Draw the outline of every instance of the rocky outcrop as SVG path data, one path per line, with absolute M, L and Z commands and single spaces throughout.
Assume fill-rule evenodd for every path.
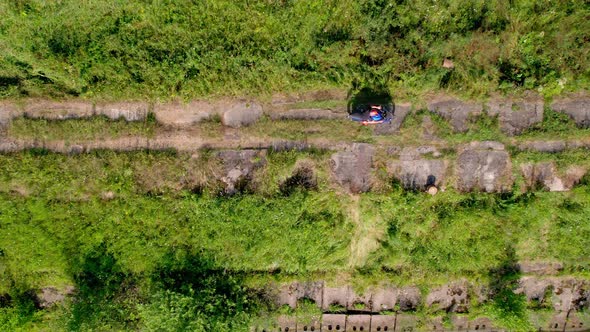
M 564 113 L 571 117 L 575 122 L 578 127 L 583 128 L 590 128 L 590 96 L 586 95 L 582 95 L 584 96 L 579 96 L 563 98 L 558 98 L 551 104 L 551 108 L 556 111 Z
M 548 292 L 552 290 L 553 286 L 552 282 L 549 280 L 539 279 L 535 277 L 524 277 L 520 279 L 518 288 L 515 291 L 516 294 L 524 294 L 528 302 L 544 303 L 547 299 Z
M 572 166 L 567 169 L 563 175 L 560 175 L 554 162 L 543 162 L 535 164 L 529 163 L 521 165 L 521 169 L 525 182 L 526 190 L 536 190 L 541 189 L 551 191 L 568 191 L 572 189 L 574 185 L 578 183 L 586 173 L 586 169 L 578 166 Z
M 514 292 L 518 294 L 524 294 L 529 302 L 551 305 L 556 312 L 567 312 L 571 310 L 581 310 L 590 308 L 590 281 L 568 277 L 543 277 L 525 276 L 519 280 L 519 286 Z
M 457 183 L 457 189 L 463 192 L 481 191 L 490 193 L 495 192 L 506 192 L 511 190 L 513 182 L 512 173 L 512 165 L 510 157 L 502 144 L 497 142 L 473 142 L 463 148 L 459 154 L 456 167 Z
M 261 117 L 263 113 L 262 106 L 256 103 L 242 102 L 231 105 L 228 109 L 223 112 L 222 119 L 222 123 L 226 126 L 234 128 L 237 128 L 250 125 L 256 122 Z
M 558 262 L 529 261 L 523 261 L 517 263 L 517 267 L 520 273 L 524 274 L 545 275 L 555 275 L 563 270 L 563 264 Z
M 417 148 L 405 148 L 400 154 L 400 159 L 389 162 L 387 166 L 389 174 L 401 183 L 402 187 L 409 190 L 425 191 L 432 186 L 439 188 L 444 185 L 447 173 L 449 163 L 447 160 L 435 159 L 427 159 L 422 156 L 425 154 L 432 154 L 432 156 L 439 156 L 440 154 L 437 150 L 431 147 L 419 147 Z
M 412 311 L 417 309 L 420 305 L 422 301 L 422 297 L 420 291 L 417 287 L 410 286 L 408 287 L 404 287 L 399 290 L 398 295 L 398 303 L 400 310 L 405 311 Z
M 489 102 L 487 106 L 487 113 L 491 116 L 498 116 L 499 125 L 501 130 L 508 135 L 512 136 L 520 134 L 525 130 L 533 126 L 538 123 L 542 122 L 543 118 L 544 106 L 543 99 L 539 96 L 533 96 L 524 100 L 502 99 L 496 99 Z
M 46 309 L 63 302 L 67 296 L 72 296 L 75 292 L 75 288 L 72 286 L 66 286 L 63 290 L 59 290 L 54 287 L 47 287 L 43 288 L 36 293 L 34 299 L 35 304 L 38 308 L 42 309 Z
M 96 115 L 103 115 L 113 120 L 124 119 L 127 121 L 138 121 L 146 119 L 148 115 L 149 111 L 149 105 L 144 102 L 118 102 L 116 103 L 100 103 L 96 105 L 95 111 Z
M 319 307 L 321 307 L 323 300 L 324 283 L 321 281 L 313 282 L 296 282 L 280 286 L 278 293 L 275 298 L 275 302 L 280 306 L 283 305 L 287 305 L 292 308 L 295 309 L 299 300 L 305 299 L 313 301 Z
M 448 312 L 464 313 L 468 311 L 469 305 L 469 289 L 466 282 L 457 282 L 447 285 L 445 285 L 432 291 L 426 298 L 426 306 L 434 310 L 442 310 Z
M 165 104 L 159 104 L 155 105 L 154 110 L 155 117 L 158 122 L 166 126 L 183 127 L 187 127 L 198 123 L 202 121 L 210 119 L 216 115 L 221 115 L 223 108 L 221 104 L 214 104 L 204 101 L 192 101 L 188 103 L 176 102 Z
M 331 167 L 332 173 L 336 181 L 348 191 L 356 194 L 369 191 L 371 187 L 371 174 L 374 152 L 374 148 L 369 144 L 359 143 L 355 143 L 350 148 L 345 151 L 335 153 L 331 158 Z
M 60 102 L 44 100 L 30 100 L 25 103 L 22 115 L 23 115 L 29 118 L 41 118 L 51 120 L 62 120 L 69 119 L 86 118 L 94 115 L 93 103 L 86 101 L 62 101 Z M 16 113 L 14 116 L 18 116 Z
M 219 174 L 218 176 L 224 184 L 223 194 L 227 195 L 231 195 L 249 190 L 253 190 L 252 186 L 253 172 L 267 163 L 264 154 L 256 150 L 229 150 L 219 152 L 218 155 L 222 163 L 223 174 Z
M 345 111 L 339 111 L 328 109 L 292 109 L 276 112 L 271 112 L 267 115 L 273 120 L 327 120 L 346 119 L 347 115 Z
M 374 133 L 378 135 L 390 135 L 399 132 L 400 128 L 408 114 L 411 112 L 411 104 L 396 104 L 391 122 L 387 123 L 379 124 L 374 127 Z
M 567 142 L 560 140 L 552 140 L 548 141 L 529 141 L 518 144 L 518 149 L 522 151 L 532 151 L 548 153 L 556 153 L 564 151 L 567 149 Z
M 453 128 L 455 132 L 464 132 L 468 130 L 469 119 L 482 114 L 483 108 L 481 104 L 476 102 L 468 102 L 449 97 L 439 97 L 441 98 L 436 98 L 429 102 L 427 106 L 428 110 L 437 114 L 448 120 Z

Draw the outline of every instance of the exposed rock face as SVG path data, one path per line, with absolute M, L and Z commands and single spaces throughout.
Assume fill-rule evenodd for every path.
M 580 96 L 573 98 L 561 98 L 556 100 L 551 104 L 551 108 L 556 111 L 564 113 L 570 116 L 574 120 L 578 127 L 585 128 L 590 128 L 590 96 Z
M 94 115 L 92 103 L 83 101 L 70 101 L 56 102 L 44 100 L 30 100 L 24 107 L 24 116 L 31 118 L 40 118 L 52 120 L 59 120 L 79 118 L 89 117 Z
M 234 128 L 238 128 L 244 126 L 250 125 L 256 122 L 261 117 L 263 113 L 262 106 L 256 103 L 252 103 L 242 102 L 243 103 L 238 103 L 231 106 L 223 113 L 222 119 L 222 123 L 226 126 Z
M 189 103 L 185 103 L 177 102 L 166 104 L 155 105 L 154 112 L 157 121 L 163 125 L 179 127 L 187 127 L 211 118 L 215 115 L 221 115 L 222 111 L 221 105 L 213 104 L 203 101 L 192 101 Z
M 339 152 L 332 155 L 331 162 L 331 166 L 332 172 L 337 182 L 351 193 L 359 193 L 369 191 L 371 185 L 370 181 L 374 149 L 370 144 L 360 143 L 355 143 L 351 148 L 346 151 Z
M 286 111 L 274 112 L 270 112 L 269 115 L 272 120 L 316 120 L 325 119 L 329 120 L 342 119 L 346 119 L 347 115 L 345 111 L 336 111 L 328 109 L 291 109 Z
M 524 294 L 529 302 L 535 301 L 538 303 L 542 303 L 546 300 L 546 296 L 548 292 L 552 289 L 553 285 L 551 281 L 547 280 L 539 279 L 535 277 L 522 277 L 519 282 L 519 287 L 515 291 L 516 294 Z
M 492 192 L 505 192 L 510 190 L 513 182 L 511 169 L 512 165 L 508 152 L 504 150 L 504 146 L 500 143 L 496 142 L 472 142 L 458 155 L 456 173 L 458 177 L 457 184 L 457 189 L 463 192 L 480 191 L 491 193 Z
M 341 287 L 324 287 L 323 292 L 323 300 L 322 309 L 325 311 L 330 311 L 332 307 L 336 306 L 343 309 L 346 309 L 348 305 L 348 298 L 351 291 L 350 287 L 346 286 Z
M 38 308 L 45 309 L 62 302 L 65 300 L 66 296 L 72 295 L 75 291 L 75 288 L 72 286 L 68 286 L 62 291 L 59 290 L 53 287 L 47 287 L 43 288 L 36 294 L 35 303 Z
M 228 150 L 219 152 L 218 155 L 223 164 L 224 174 L 221 175 L 221 180 L 225 185 L 224 194 L 228 195 L 232 195 L 249 189 L 254 171 L 266 164 L 266 160 L 264 156 L 261 152 L 254 150 Z
M 316 282 L 295 282 L 291 284 L 283 285 L 280 288 L 276 301 L 278 305 L 288 305 L 292 308 L 296 308 L 298 300 L 305 299 L 312 300 L 319 307 L 321 307 L 323 300 L 323 290 L 324 284 L 321 280 Z
M 547 275 L 554 275 L 558 273 L 563 270 L 563 264 L 556 262 L 541 262 L 535 261 L 533 262 L 526 261 L 522 262 L 518 262 L 517 266 L 520 272 L 524 274 Z
M 398 303 L 401 311 L 407 311 L 416 310 L 421 303 L 421 295 L 420 290 L 416 287 L 410 286 L 412 287 L 405 287 L 399 290 L 398 297 Z
M 469 302 L 468 285 L 464 282 L 459 282 L 444 286 L 431 292 L 427 297 L 426 301 L 426 305 L 432 308 L 449 312 L 456 312 L 463 313 L 468 311 Z
M 493 100 L 488 103 L 488 115 L 493 116 L 498 116 L 498 118 L 501 130 L 508 135 L 516 135 L 521 134 L 524 130 L 529 128 L 538 123 L 542 122 L 543 118 L 544 104 L 542 99 L 538 96 L 525 100 L 518 100 L 518 101 L 510 99 L 498 100 Z
M 441 187 L 444 183 L 446 176 L 449 162 L 445 160 L 435 159 L 422 159 L 421 152 L 426 151 L 431 152 L 425 147 L 419 148 L 406 148 L 401 153 L 399 161 L 392 161 L 388 163 L 388 172 L 402 184 L 403 188 L 411 190 L 416 190 L 423 191 L 432 186 Z M 437 150 L 432 149 L 433 155 L 439 154 Z
M 371 299 L 372 303 L 372 311 L 374 312 L 389 311 L 393 310 L 397 302 L 398 290 L 392 287 L 385 287 L 385 288 L 373 290 Z
M 559 175 L 554 162 L 544 162 L 535 164 L 529 163 L 521 165 L 521 169 L 526 185 L 527 189 L 531 190 L 542 189 L 550 191 L 568 191 L 572 189 L 574 185 L 578 183 L 587 171 L 583 167 L 573 166 L 568 168 L 563 176 Z
M 374 127 L 374 133 L 380 135 L 388 135 L 393 134 L 398 132 L 406 117 L 411 111 L 411 104 L 397 104 L 396 103 L 392 121 L 388 123 L 379 124 Z
M 481 104 L 473 102 L 467 102 L 452 98 L 445 97 L 441 99 L 436 99 L 428 103 L 428 110 L 437 114 L 448 120 L 453 128 L 455 132 L 464 132 L 468 130 L 468 121 L 470 117 L 476 116 L 482 114 L 483 108 Z
M 113 120 L 116 120 L 122 118 L 128 121 L 138 121 L 146 119 L 149 112 L 149 106 L 147 103 L 139 102 L 121 102 L 117 103 L 111 103 L 97 104 L 96 107 L 96 111 L 95 111 L 97 115 L 104 115 Z
M 579 280 L 571 278 L 566 278 L 553 281 L 554 291 L 554 295 L 553 304 L 554 310 L 559 311 L 566 312 L 570 310 L 578 310 L 590 307 L 590 283 L 585 280 Z
M 558 140 L 554 141 L 531 141 L 520 143 L 517 147 L 522 151 L 533 151 L 549 153 L 554 153 L 561 152 L 566 150 L 567 146 L 565 141 Z

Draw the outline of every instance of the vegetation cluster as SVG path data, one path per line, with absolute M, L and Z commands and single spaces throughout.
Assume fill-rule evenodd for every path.
M 493 0 L 489 1 L 423 0 L 410 1 L 362 0 L 295 0 L 241 1 L 222 0 L 138 1 L 7 0 L 0 3 L 0 48 L 0 98 L 12 98 L 21 96 L 80 97 L 108 99 L 148 98 L 153 99 L 189 98 L 226 95 L 251 95 L 327 87 L 347 88 L 368 84 L 396 92 L 396 96 L 410 96 L 441 89 L 468 96 L 482 96 L 497 91 L 535 89 L 548 96 L 571 90 L 588 89 L 590 82 L 589 51 L 590 5 L 584 0 Z M 451 60 L 455 68 L 443 68 L 444 59 Z
M 521 195 L 518 190 L 502 195 L 456 193 L 450 190 L 433 197 L 422 193 L 407 192 L 392 181 L 378 193 L 367 193 L 356 200 L 334 193 L 319 172 L 317 188 L 312 190 L 293 189 L 286 191 L 276 183 L 285 178 L 299 158 L 327 164 L 328 157 L 320 152 L 275 152 L 268 155 L 268 168 L 256 193 L 245 193 L 232 197 L 220 197 L 214 191 L 177 184 L 189 182 L 187 169 L 199 166 L 193 158 L 181 154 L 144 152 L 129 153 L 99 152 L 74 156 L 67 156 L 35 150 L 0 157 L 0 266 L 0 330 L 145 330 L 246 331 L 250 322 L 261 313 L 276 310 L 265 300 L 263 286 L 269 283 L 293 280 L 321 279 L 336 283 L 344 275 L 361 288 L 387 280 L 398 285 L 415 284 L 426 290 L 455 278 L 464 278 L 499 289 L 499 296 L 511 299 L 509 306 L 502 300 L 473 304 L 473 313 L 490 315 L 512 330 L 526 325 L 529 310 L 522 296 L 514 294 L 514 264 L 519 260 L 561 261 L 565 264 L 564 274 L 587 276 L 589 268 L 590 228 L 590 188 L 588 180 L 569 193 L 535 192 Z M 32 291 L 49 286 L 61 289 L 69 285 L 77 289 L 76 299 L 45 310 L 38 310 Z M 378 245 L 350 267 L 351 247 L 360 237 Z M 343 211 L 358 209 L 362 224 Z M 565 154 L 554 156 L 565 162 L 571 158 Z M 516 160 L 539 157 L 522 154 Z

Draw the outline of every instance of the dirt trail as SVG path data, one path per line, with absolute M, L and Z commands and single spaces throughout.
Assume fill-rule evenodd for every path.
M 361 196 L 352 194 L 349 206 L 349 216 L 354 225 L 354 230 L 350 247 L 350 253 L 348 265 L 351 268 L 361 267 L 365 265 L 370 254 L 381 246 L 379 240 L 385 235 L 386 224 L 377 216 L 372 216 L 367 214 L 363 214 L 361 204 Z

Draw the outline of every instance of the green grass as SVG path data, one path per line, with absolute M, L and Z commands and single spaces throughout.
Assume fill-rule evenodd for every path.
M 350 88 L 356 84 L 385 87 L 401 97 L 410 98 L 431 90 L 445 90 L 468 96 L 483 96 L 495 91 L 508 92 L 535 89 L 548 96 L 574 90 L 587 89 L 590 83 L 586 32 L 590 29 L 586 18 L 590 9 L 583 1 L 564 2 L 523 0 L 508 2 L 503 0 L 466 2 L 451 0 L 436 3 L 426 0 L 391 3 L 376 0 L 346 1 L 324 0 L 252 2 L 223 0 L 158 2 L 100 0 L 81 4 L 77 1 L 10 0 L 1 3 L 0 44 L 4 51 L 0 57 L 0 97 L 38 96 L 80 96 L 103 99 L 149 98 L 157 99 L 188 98 L 221 95 L 267 95 L 272 92 L 294 91 L 328 87 Z M 456 64 L 453 70 L 442 68 L 442 62 L 446 57 Z
M 507 326 L 516 326 L 526 320 L 529 309 L 513 292 L 512 283 L 518 275 L 502 272 L 519 260 L 561 261 L 565 265 L 564 274 L 588 276 L 590 239 L 590 190 L 587 183 L 568 193 L 543 192 L 497 195 L 475 194 L 461 195 L 449 190 L 433 197 L 422 193 L 406 192 L 394 186 L 382 192 L 361 195 L 358 202 L 334 192 L 327 181 L 327 155 L 321 152 L 274 152 L 268 155 L 268 170 L 256 175 L 266 180 L 260 183 L 261 193 L 219 198 L 206 191 L 196 194 L 177 184 L 186 182 L 192 168 L 202 169 L 203 163 L 183 154 L 138 152 L 130 153 L 99 152 L 74 156 L 66 156 L 37 150 L 18 154 L 0 155 L 0 267 L 0 294 L 9 293 L 16 300 L 8 307 L 0 308 L 0 328 L 7 329 L 97 330 L 162 329 L 246 330 L 250 318 L 268 309 L 256 294 L 256 289 L 267 282 L 300 279 L 323 279 L 330 283 L 346 280 L 360 289 L 385 280 L 401 285 L 415 284 L 426 290 L 456 278 L 466 278 L 480 284 L 496 286 L 500 302 L 474 306 L 473 311 L 490 315 Z M 281 195 L 275 183 L 288 175 L 297 161 L 303 159 L 318 165 L 319 191 L 296 191 L 289 196 Z M 47 311 L 35 311 L 26 290 L 49 286 L 61 287 L 75 284 L 82 300 Z M 349 267 L 351 243 L 363 237 L 376 244 L 358 266 Z M 348 213 L 353 206 L 358 206 L 361 221 L 358 225 Z M 508 297 L 513 305 L 502 305 L 502 296 Z M 105 200 L 103 192 L 113 192 L 114 198 Z M 312 307 L 301 315 L 314 314 Z M 154 183 L 147 188 L 145 177 Z
M 116 138 L 128 136 L 136 136 L 153 137 L 158 125 L 153 118 L 142 122 L 128 122 L 122 119 L 114 121 L 102 116 L 89 119 L 53 120 L 18 118 L 12 120 L 6 132 L 7 135 L 16 138 L 34 138 L 46 140 L 64 140 L 68 141 L 83 140 L 98 140 L 108 138 Z

